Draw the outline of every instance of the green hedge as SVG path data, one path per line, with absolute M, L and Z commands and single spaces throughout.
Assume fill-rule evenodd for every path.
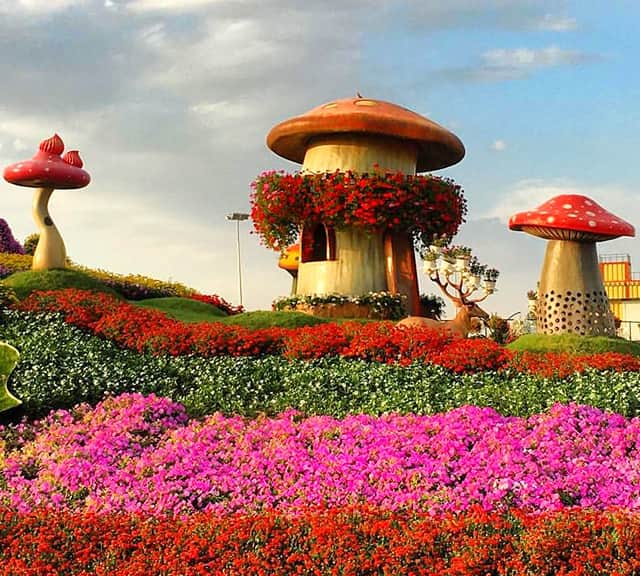
M 253 416 L 260 413 L 274 414 L 292 406 L 308 414 L 328 414 L 336 416 L 362 412 L 376 414 L 391 412 L 423 414 L 446 411 L 465 404 L 490 406 L 507 415 L 527 415 L 541 411 L 556 402 L 579 402 L 631 416 L 640 415 L 640 373 L 617 373 L 590 371 L 563 379 L 547 379 L 524 374 L 485 372 L 472 375 L 454 375 L 442 367 L 420 364 L 404 367 L 331 357 L 311 362 L 286 360 L 280 357 L 236 358 L 155 357 L 119 349 L 111 342 L 90 336 L 54 316 L 6 312 L 0 324 L 0 338 L 20 350 L 21 359 L 9 380 L 9 386 L 24 402 L 23 409 L 27 416 L 40 416 L 55 408 L 68 408 L 80 402 L 96 403 L 105 395 L 136 391 L 163 395 L 184 403 L 191 414 L 199 416 L 215 412 Z
M 640 344 L 618 337 L 592 336 L 587 337 L 575 334 L 548 335 L 544 334 L 527 334 L 521 336 L 506 347 L 512 350 L 517 351 L 527 351 L 539 353 L 550 352 L 567 352 L 573 354 L 595 354 L 611 352 L 640 356 Z

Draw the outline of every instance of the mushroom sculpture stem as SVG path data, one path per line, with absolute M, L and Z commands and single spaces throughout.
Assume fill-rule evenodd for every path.
M 32 214 L 37 227 L 39 235 L 39 240 L 33 257 L 32 270 L 43 270 L 57 268 L 64 268 L 66 264 L 66 249 L 63 240 L 48 211 L 48 203 L 54 189 L 52 188 L 37 188 L 34 194 L 32 205 Z
M 581 334 L 615 336 L 615 324 L 599 269 L 595 242 L 581 242 L 565 240 L 549 240 L 547 246 L 540 279 L 539 295 L 536 313 L 538 331 L 546 334 L 574 332 Z

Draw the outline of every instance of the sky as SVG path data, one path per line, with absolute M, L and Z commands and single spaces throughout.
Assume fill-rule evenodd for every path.
M 581 1 L 546 0 L 304 0 L 0 0 L 0 167 L 32 157 L 40 141 L 58 132 L 69 149 L 78 149 L 93 180 L 86 189 L 54 191 L 49 208 L 73 261 L 85 266 L 179 282 L 239 304 L 235 224 L 224 219 L 229 212 L 249 212 L 250 182 L 265 169 L 296 171 L 300 167 L 273 154 L 264 142 L 273 125 L 335 99 L 357 95 L 393 102 L 424 115 L 453 131 L 464 143 L 467 156 L 458 164 L 435 173 L 455 180 L 464 189 L 470 211 L 454 242 L 469 245 L 482 262 L 501 271 L 497 292 L 483 307 L 504 317 L 527 311 L 526 291 L 536 288 L 546 241 L 507 229 L 508 216 L 564 193 L 584 194 L 638 227 L 640 223 L 639 103 L 640 5 L 636 0 Z M 290 275 L 277 267 L 278 255 L 262 246 L 249 221 L 239 224 L 244 306 L 250 310 L 270 308 L 272 300 L 290 292 Z M 6 218 L 19 241 L 36 229 L 31 217 L 31 189 L 0 182 L 0 217 Z M 635 269 L 640 271 L 639 240 L 628 237 L 599 244 L 599 253 L 629 253 Z M 421 292 L 436 293 L 438 289 L 421 274 Z

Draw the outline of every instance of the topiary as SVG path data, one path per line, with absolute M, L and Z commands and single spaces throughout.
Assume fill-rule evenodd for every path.
M 23 402 L 10 393 L 7 387 L 7 381 L 9 376 L 17 364 L 20 356 L 17 349 L 5 342 L 0 342 L 0 412 L 7 411 L 20 405 Z
M 24 249 L 20 243 L 15 238 L 6 220 L 0 218 L 0 252 L 20 254 L 24 254 Z
M 24 254 L 34 255 L 39 239 L 40 235 L 37 233 L 32 233 L 25 238 L 23 243 L 24 249 Z

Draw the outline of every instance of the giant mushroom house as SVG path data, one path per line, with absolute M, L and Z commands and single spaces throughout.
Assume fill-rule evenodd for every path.
M 607 211 L 594 201 L 585 196 L 571 194 L 556 196 L 534 209 L 516 214 L 509 219 L 510 230 L 522 231 L 544 239 L 548 241 L 540 278 L 536 311 L 538 332 L 546 334 L 572 333 L 591 336 L 600 335 L 615 336 L 614 319 L 603 284 L 597 258 L 596 243 L 624 236 L 636 236 L 632 225 Z
M 85 187 L 90 181 L 90 175 L 82 169 L 83 163 L 77 151 L 69 151 L 63 157 L 64 143 L 56 133 L 54 136 L 41 142 L 37 153 L 30 159 L 13 164 L 5 168 L 4 173 L 5 180 L 15 185 L 36 188 L 32 203 L 32 214 L 38 228 L 39 240 L 33 257 L 32 270 L 45 270 L 66 267 L 66 249 L 61 236 L 49 214 L 48 203 L 54 189 L 73 189 Z
M 416 173 L 441 169 L 459 162 L 465 155 L 464 145 L 455 135 L 431 120 L 400 106 L 379 100 L 358 97 L 335 100 L 317 107 L 306 113 L 278 124 L 268 133 L 267 146 L 278 155 L 302 165 L 301 176 L 326 175 L 324 179 L 306 186 L 326 195 L 316 202 L 324 212 L 308 206 L 301 209 L 306 218 L 291 224 L 299 231 L 300 257 L 296 291 L 301 295 L 336 293 L 351 296 L 383 291 L 406 296 L 408 313 L 419 314 L 420 306 L 417 275 L 412 234 L 418 227 L 414 221 L 430 219 L 429 232 L 439 236 L 446 224 L 448 233 L 455 233 L 466 208 L 461 195 L 451 193 L 454 185 L 445 180 L 434 178 L 431 184 L 423 184 L 427 177 L 416 177 Z M 403 220 L 408 197 L 417 186 L 430 187 L 430 198 L 441 200 L 440 207 L 429 206 L 410 222 L 408 217 Z M 371 224 L 384 209 L 373 210 L 367 216 L 359 215 L 379 202 L 386 202 L 388 221 Z M 335 225 L 335 212 L 351 210 L 339 225 Z M 365 201 L 362 195 L 364 189 L 374 191 Z M 296 200 L 282 203 L 294 211 Z M 330 186 L 335 193 L 332 199 L 326 194 Z M 383 175 L 400 175 L 395 181 Z M 361 224 L 368 221 L 370 228 L 365 230 Z M 252 215 L 256 224 L 255 209 Z

